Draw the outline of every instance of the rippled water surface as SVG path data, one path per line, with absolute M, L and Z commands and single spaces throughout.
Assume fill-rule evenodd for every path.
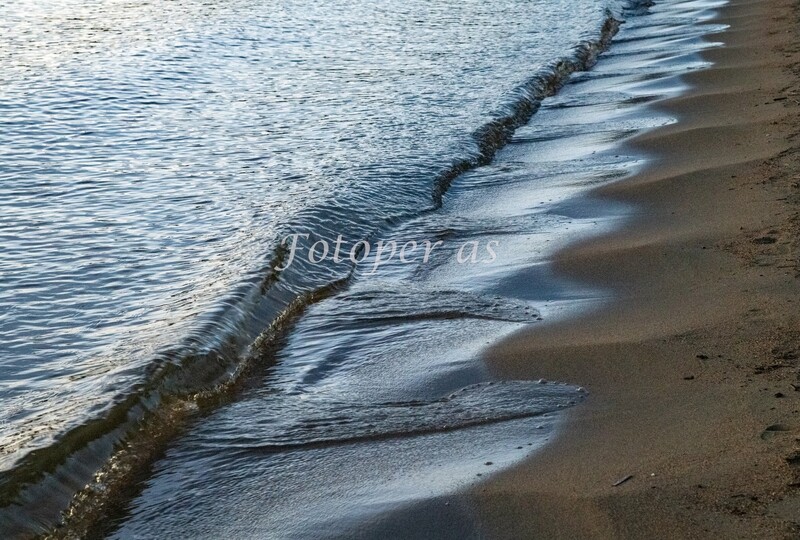
M 210 347 L 250 308 L 241 305 L 253 281 L 263 277 L 281 231 L 309 230 L 318 235 L 358 239 L 390 218 L 430 208 L 433 178 L 454 160 L 476 153 L 472 133 L 513 101 L 513 90 L 552 60 L 568 53 L 583 38 L 596 37 L 605 5 L 599 0 L 572 2 L 519 1 L 285 2 L 255 1 L 36 1 L 5 2 L 0 8 L 0 310 L 0 385 L 2 443 L 7 462 L 21 449 L 46 444 L 52 434 L 107 406 L 111 398 L 127 391 L 165 348 Z M 321 284 L 343 268 L 287 279 L 297 289 Z

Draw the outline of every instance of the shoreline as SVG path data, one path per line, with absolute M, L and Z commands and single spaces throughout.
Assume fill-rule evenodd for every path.
M 678 118 L 680 122 L 636 136 L 631 146 L 657 158 L 642 173 L 594 192 L 600 198 L 633 205 L 641 211 L 621 230 L 571 246 L 554 256 L 553 270 L 573 280 L 613 290 L 620 299 L 597 313 L 524 331 L 491 348 L 484 357 L 494 374 L 505 379 L 555 379 L 587 387 L 590 398 L 569 412 L 560 437 L 521 466 L 500 473 L 467 492 L 485 530 L 490 537 L 695 537 L 713 534 L 725 537 L 778 537 L 800 533 L 800 468 L 797 377 L 800 331 L 796 307 L 800 290 L 797 256 L 800 152 L 790 150 L 796 133 L 800 83 L 790 67 L 797 62 L 797 7 L 787 0 L 733 1 L 720 9 L 716 20 L 731 27 L 712 38 L 725 44 L 701 54 L 714 65 L 686 76 L 692 88 L 680 96 L 654 105 Z
M 241 373 L 250 371 L 252 360 L 249 354 L 246 360 L 232 369 L 234 377 L 217 382 L 207 389 L 190 387 L 184 394 L 153 397 L 133 394 L 110 414 L 113 419 L 135 417 L 136 422 L 125 422 L 83 446 L 101 446 L 104 453 L 99 457 L 89 456 L 97 462 L 76 471 L 70 470 L 63 463 L 74 457 L 71 446 L 62 451 L 67 455 L 46 471 L 22 471 L 30 476 L 50 474 L 69 477 L 70 484 L 63 488 L 56 503 L 44 505 L 37 501 L 39 492 L 57 493 L 49 486 L 38 482 L 16 481 L 17 465 L 9 468 L 15 492 L 7 498 L 25 509 L 16 508 L 13 523 L 23 533 L 48 531 L 42 534 L 70 535 L 73 526 L 79 532 L 104 527 L 105 507 L 111 507 L 113 512 L 128 502 L 129 492 L 138 490 L 132 484 L 148 475 L 153 462 L 175 438 L 175 434 L 183 432 L 207 402 L 226 401 L 248 382 L 238 380 Z M 474 160 L 459 160 L 452 170 L 448 169 L 438 175 L 433 195 L 434 203 L 441 206 L 443 196 L 455 177 L 490 162 L 496 151 L 504 146 L 516 128 L 524 125 L 537 110 L 542 99 L 558 91 L 571 74 L 589 69 L 598 55 L 605 50 L 618 27 L 618 21 L 609 15 L 596 39 L 579 42 L 569 55 L 559 59 L 551 71 L 538 73 L 517 88 L 518 99 L 514 101 L 508 113 L 489 122 L 474 132 L 480 153 Z M 352 268 L 346 278 L 324 284 L 299 296 L 255 338 L 255 356 L 262 356 L 262 348 L 272 353 L 273 342 L 288 319 L 292 321 L 308 307 L 345 283 L 353 273 Z M 72 429 L 45 450 L 57 447 L 64 438 L 81 441 L 84 430 L 95 434 L 107 421 L 105 416 Z M 269 266 L 278 266 L 264 281 L 262 288 L 275 283 L 277 273 L 288 269 L 294 257 L 297 240 L 295 233 L 288 260 L 281 268 L 283 252 L 278 251 Z M 218 354 L 214 353 L 210 365 L 214 369 L 219 358 L 235 357 L 235 354 Z M 433 246 L 424 240 L 424 263 L 428 260 Z M 140 405 L 139 400 L 160 402 L 151 410 Z M 379 245 L 372 273 L 379 267 L 381 253 Z M 86 508 L 96 506 L 102 509 L 92 516 Z M 496 258 L 489 244 L 486 251 L 490 258 Z M 250 340 L 237 337 L 236 347 Z M 281 290 L 276 296 L 281 300 L 288 294 Z M 334 255 L 335 260 L 341 238 L 339 234 Z M 61 499 L 70 501 L 66 508 L 62 508 Z M 354 252 L 350 251 L 352 264 L 363 261 L 354 261 Z M 36 519 L 29 519 L 26 512 L 36 515 Z M 360 240 L 354 244 L 368 244 L 368 240 Z M 308 265 L 319 263 L 309 257 Z M 27 455 L 19 460 L 25 462 Z

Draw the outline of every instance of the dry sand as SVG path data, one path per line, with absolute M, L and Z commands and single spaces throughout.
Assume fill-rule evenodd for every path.
M 499 377 L 519 379 L 543 377 L 583 385 L 590 391 L 590 399 L 573 409 L 558 440 L 528 462 L 477 486 L 471 493 L 488 536 L 504 538 L 800 538 L 800 315 L 800 262 L 800 184 L 800 47 L 797 3 L 789 0 L 735 0 L 718 15 L 731 29 L 713 38 L 726 44 L 703 54 L 715 65 L 686 78 L 695 88 L 682 97 L 658 104 L 681 121 L 638 137 L 633 145 L 659 158 L 653 168 L 633 178 L 599 190 L 598 196 L 636 204 L 642 213 L 624 230 L 568 248 L 555 257 L 555 270 L 575 279 L 614 290 L 620 298 L 613 306 L 580 319 L 541 326 L 510 339 L 488 352 L 487 361 Z M 634 476 L 620 486 L 612 485 L 629 474 Z

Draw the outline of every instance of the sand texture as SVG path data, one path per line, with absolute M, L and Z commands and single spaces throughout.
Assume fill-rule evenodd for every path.
M 800 240 L 800 121 L 800 48 L 797 3 L 786 0 L 732 1 L 718 16 L 730 29 L 713 37 L 725 45 L 703 53 L 715 65 L 686 77 L 693 89 L 681 97 L 657 104 L 681 121 L 639 136 L 632 145 L 658 158 L 643 174 L 598 190 L 598 197 L 635 204 L 640 212 L 624 230 L 572 246 L 556 255 L 554 269 L 570 278 L 613 290 L 620 299 L 603 311 L 565 322 L 545 324 L 515 336 L 489 351 L 486 358 L 497 375 L 511 379 L 546 378 L 584 385 L 591 397 L 571 412 L 559 438 L 541 454 L 471 490 L 488 537 L 509 538 L 800 538 L 800 294 L 798 247 Z

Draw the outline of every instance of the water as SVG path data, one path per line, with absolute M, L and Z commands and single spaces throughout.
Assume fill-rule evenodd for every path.
M 233 325 L 242 302 L 242 283 L 261 277 L 282 234 L 306 229 L 321 237 L 340 234 L 355 242 L 393 217 L 430 208 L 433 179 L 453 161 L 476 152 L 471 133 L 498 114 L 516 87 L 585 38 L 595 38 L 604 19 L 602 2 L 384 2 L 204 2 L 33 2 L 8 3 L 1 9 L 0 56 L 4 82 L 0 100 L 0 238 L 0 340 L 3 344 L 0 426 L 6 468 L 24 452 L 50 443 L 54 435 L 104 409 L 113 398 L 134 386 L 158 354 L 187 342 L 205 350 Z M 315 276 L 293 276 L 292 292 L 323 284 L 335 273 L 324 269 Z
M 621 18 L 621 6 L 602 1 L 504 1 L 494 2 L 223 2 L 22 2 L 0 8 L 0 63 L 5 80 L 0 95 L 0 290 L 2 501 L 21 500 L 26 511 L 4 519 L 9 531 L 40 530 L 111 455 L 112 446 L 146 410 L 158 410 L 165 399 L 215 395 L 232 378 L 246 381 L 195 415 L 187 435 L 171 446 L 129 510 L 134 517 L 117 534 L 147 536 L 157 529 L 179 535 L 279 530 L 282 536 L 317 534 L 334 522 L 340 531 L 398 504 L 455 489 L 473 480 L 489 458 L 498 467 L 514 463 L 545 442 L 559 422 L 557 411 L 581 399 L 581 392 L 569 385 L 493 381 L 477 357 L 486 344 L 569 306 L 577 310 L 606 300 L 605 294 L 560 281 L 545 265 L 554 248 L 580 236 L 612 227 L 633 210 L 567 202 L 590 187 L 625 176 L 641 164 L 641 156 L 619 155 L 618 141 L 671 119 L 641 112 L 645 101 L 680 91 L 675 82 L 648 89 L 648 80 L 703 65 L 696 57 L 706 3 L 682 2 L 659 23 L 670 30 L 664 41 L 687 56 L 671 63 L 655 52 L 605 87 L 600 79 L 575 77 L 572 84 L 501 152 L 495 164 L 461 175 L 447 192 L 456 174 L 487 162 L 570 71 L 591 63 L 612 12 Z M 287 260 L 279 240 L 291 232 L 310 232 L 309 241 L 347 239 L 443 240 L 429 264 L 388 263 L 373 274 L 374 251 L 362 264 L 311 264 L 301 256 L 280 274 L 273 269 Z M 497 240 L 497 264 L 457 264 L 457 250 L 464 242 Z M 182 503 L 165 513 L 164 499 Z M 253 521 L 255 508 L 273 508 Z

